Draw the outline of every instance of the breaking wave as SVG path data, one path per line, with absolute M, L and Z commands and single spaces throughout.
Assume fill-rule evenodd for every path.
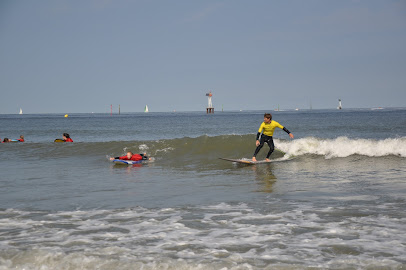
M 292 155 L 298 156 L 311 154 L 325 156 L 326 158 L 345 157 L 353 155 L 358 155 L 372 157 L 380 157 L 393 155 L 394 156 L 406 157 L 406 137 L 391 139 L 378 140 L 366 139 L 350 139 L 346 137 L 340 137 L 335 139 L 304 138 L 291 141 L 284 141 L 278 140 L 277 143 L 278 147 L 283 151 Z
M 243 135 L 202 136 L 195 138 L 185 137 L 176 139 L 133 141 L 93 142 L 81 142 L 69 144 L 53 143 L 31 143 L 2 145 L 2 151 L 6 157 L 9 153 L 15 156 L 17 148 L 22 148 L 18 152 L 26 158 L 59 158 L 76 157 L 80 158 L 89 157 L 100 157 L 124 155 L 127 150 L 136 153 L 145 153 L 159 159 L 175 159 L 186 162 L 199 161 L 207 161 L 221 157 L 236 158 L 251 158 L 255 149 L 255 134 Z M 380 157 L 389 156 L 406 157 L 406 137 L 384 139 L 380 140 L 368 139 L 354 139 L 346 137 L 340 137 L 333 139 L 327 139 L 310 137 L 295 139 L 274 139 L 276 150 L 271 157 L 280 159 L 284 157 L 313 155 L 322 156 L 326 158 L 341 158 L 353 155 L 359 155 L 369 157 Z M 269 149 L 266 144 L 257 157 L 264 158 Z

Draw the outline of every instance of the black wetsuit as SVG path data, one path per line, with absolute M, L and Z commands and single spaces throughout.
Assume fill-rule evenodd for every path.
M 268 159 L 274 150 L 275 149 L 272 134 L 273 136 L 274 129 L 277 127 L 282 129 L 289 134 L 290 134 L 289 130 L 288 130 L 277 122 L 272 120 L 270 123 L 263 122 L 260 127 L 257 134 L 256 139 L 257 140 L 259 140 L 260 135 L 261 136 L 260 141 L 260 143 L 255 150 L 253 157 L 257 157 L 256 156 L 265 143 L 265 142 L 269 145 L 270 149 L 266 157 Z M 262 130 L 263 134 L 261 135 Z

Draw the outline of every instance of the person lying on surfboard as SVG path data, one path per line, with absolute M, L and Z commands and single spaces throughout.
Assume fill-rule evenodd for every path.
M 270 148 L 270 149 L 266 157 L 266 161 L 270 161 L 269 157 L 275 149 L 273 139 L 273 134 L 276 127 L 282 129 L 289 134 L 290 138 L 293 139 L 294 137 L 292 133 L 283 126 L 277 122 L 272 120 L 272 115 L 269 113 L 265 113 L 264 116 L 264 121 L 260 126 L 260 127 L 256 136 L 256 148 L 253 156 L 252 161 L 257 161 L 256 156 L 263 146 L 265 142 L 267 143 Z M 260 135 L 262 137 L 259 139 Z
M 19 139 L 12 139 L 8 141 L 12 142 L 24 142 L 24 136 L 22 135 L 21 134 Z
M 73 140 L 71 139 L 69 134 L 67 133 L 63 133 L 63 140 L 66 142 L 73 142 Z
M 144 154 L 134 154 L 130 151 L 128 151 L 126 155 L 127 156 L 115 157 L 111 157 L 110 160 L 118 159 L 123 160 L 139 161 L 142 160 L 151 160 L 146 156 L 145 152 Z

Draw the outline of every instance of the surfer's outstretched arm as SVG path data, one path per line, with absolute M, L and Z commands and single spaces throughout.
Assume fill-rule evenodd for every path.
M 293 139 L 294 137 L 294 135 L 287 129 L 285 128 L 287 127 L 283 127 L 283 130 L 288 133 L 290 138 Z

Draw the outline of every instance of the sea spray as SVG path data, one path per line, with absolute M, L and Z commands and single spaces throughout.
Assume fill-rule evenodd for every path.
M 406 137 L 380 140 L 368 139 L 352 139 L 345 137 L 339 137 L 335 139 L 323 139 L 310 137 L 308 138 L 297 139 L 292 141 L 280 140 L 275 140 L 275 144 L 283 151 L 292 155 L 298 156 L 311 154 L 324 156 L 327 158 L 337 158 L 347 157 L 353 155 L 359 155 L 371 157 L 394 156 L 406 157 Z

